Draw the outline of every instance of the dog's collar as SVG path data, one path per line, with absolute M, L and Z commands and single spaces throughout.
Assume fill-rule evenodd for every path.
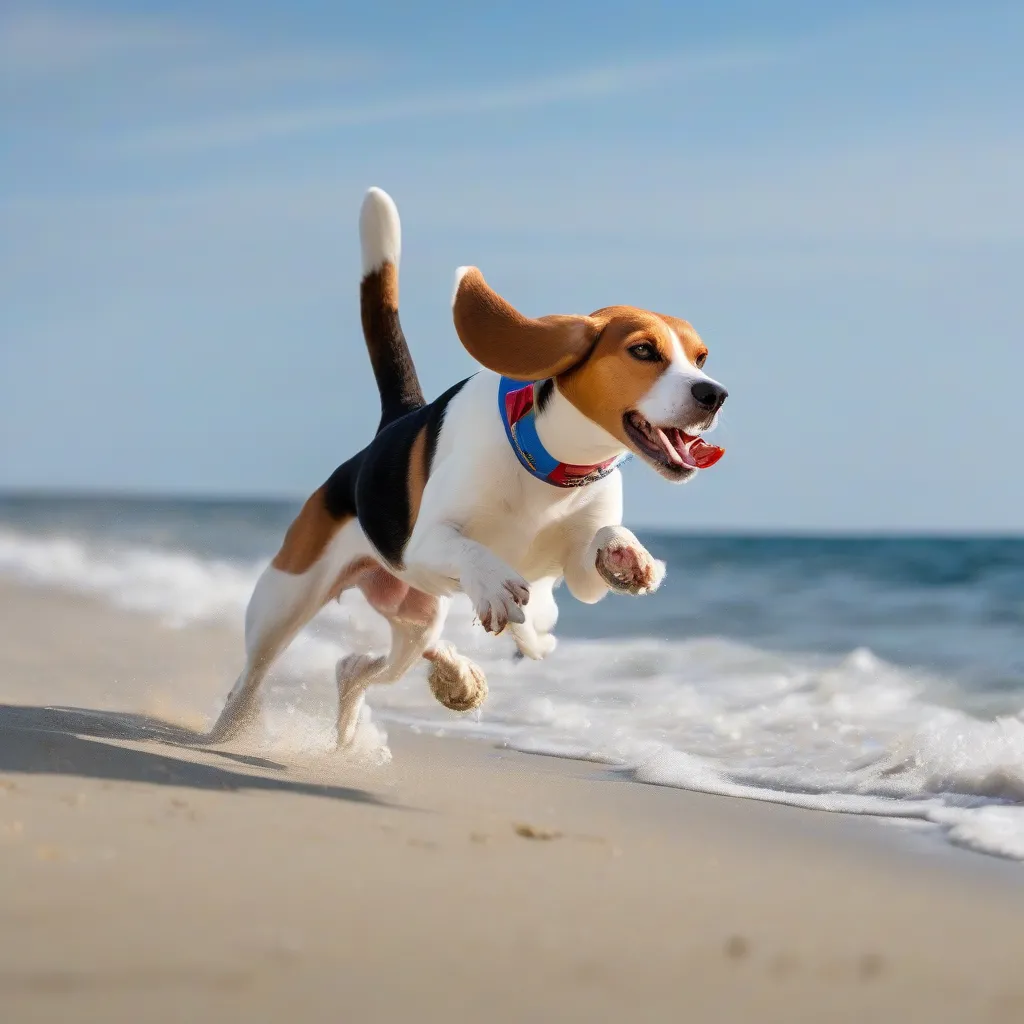
M 565 488 L 585 486 L 603 478 L 629 458 L 628 452 L 598 465 L 580 466 L 560 462 L 548 452 L 539 438 L 535 421 L 533 384 L 501 377 L 498 390 L 498 407 L 508 440 L 520 463 L 531 475 L 552 485 Z

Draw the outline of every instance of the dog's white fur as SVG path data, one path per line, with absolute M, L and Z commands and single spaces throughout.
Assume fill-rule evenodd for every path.
M 544 658 L 556 645 L 551 631 L 558 615 L 552 588 L 563 579 L 571 595 L 585 603 L 595 603 L 612 589 L 633 593 L 653 592 L 660 585 L 666 567 L 650 555 L 633 533 L 622 525 L 622 479 L 618 470 L 585 487 L 559 489 L 525 472 L 509 444 L 497 412 L 499 376 L 485 369 L 469 380 L 448 406 L 417 518 L 404 552 L 405 569 L 388 571 L 429 597 L 423 609 L 409 619 L 391 616 L 392 646 L 386 657 L 351 656 L 338 663 L 337 678 L 339 696 L 338 743 L 343 746 L 353 738 L 365 689 L 372 683 L 395 682 L 424 656 L 435 656 L 451 594 L 466 592 L 478 617 L 494 633 L 508 627 L 520 651 L 529 658 Z M 256 714 L 258 685 L 272 662 L 324 603 L 347 568 L 365 556 L 382 561 L 355 519 L 338 531 L 314 566 L 296 576 L 269 566 L 258 581 L 246 615 L 247 664 L 211 737 L 225 739 Z M 624 452 L 624 445 L 577 410 L 555 387 L 537 426 L 543 445 L 561 462 L 586 465 L 603 462 Z M 374 188 L 365 199 L 360 222 L 364 270 L 379 268 L 386 259 L 398 264 L 401 242 L 397 208 L 388 195 Z M 640 407 L 651 422 L 679 417 L 695 380 L 710 379 L 687 359 L 676 338 L 675 357 Z M 447 655 L 446 672 L 457 671 L 460 662 Z M 465 667 L 467 692 L 478 685 Z
M 650 392 L 638 406 L 638 411 L 652 423 L 670 422 L 686 416 L 693 407 L 692 386 L 701 381 L 718 383 L 686 358 L 682 345 L 676 332 L 669 328 L 673 341 L 673 359 Z M 702 428 L 702 433 L 710 432 L 717 424 L 717 414 L 715 419 Z
M 364 275 L 383 266 L 385 262 L 391 262 L 396 268 L 400 265 L 401 247 L 401 231 L 399 214 L 396 205 L 390 196 L 381 189 L 375 187 L 368 190 L 361 209 L 359 222 L 362 260 L 362 268 Z

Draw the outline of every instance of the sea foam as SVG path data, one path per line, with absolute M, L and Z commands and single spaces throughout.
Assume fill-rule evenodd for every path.
M 453 604 L 446 637 L 487 671 L 491 695 L 481 711 L 457 717 L 433 701 L 421 668 L 397 685 L 373 689 L 367 699 L 375 717 L 448 734 L 474 736 L 526 751 L 599 761 L 641 782 L 822 810 L 924 822 L 951 842 L 988 853 L 1024 860 L 1024 719 L 1013 715 L 984 720 L 948 704 L 951 681 L 884 661 L 863 647 L 839 656 L 769 650 L 723 638 L 583 640 L 566 639 L 545 662 L 514 661 L 509 640 L 489 638 L 473 623 L 468 603 L 460 598 Z M 262 564 L 200 558 L 191 553 L 41 536 L 0 528 L 0 573 L 25 581 L 93 595 L 120 608 L 153 615 L 175 629 L 201 622 L 223 622 L 240 627 L 245 606 Z M 387 644 L 387 626 L 354 592 L 328 607 L 286 653 L 268 683 L 266 729 L 270 742 L 327 753 L 334 716 L 333 666 L 337 658 L 352 651 L 381 650 Z M 386 746 L 368 715 L 361 728 L 367 758 L 383 759 Z

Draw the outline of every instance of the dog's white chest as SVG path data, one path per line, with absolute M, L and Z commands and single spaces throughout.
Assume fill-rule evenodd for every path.
M 464 535 L 488 548 L 529 580 L 548 575 L 559 568 L 565 520 L 572 501 L 572 494 L 517 472 L 505 474 L 504 479 L 492 481 L 492 500 L 473 511 L 462 525 Z

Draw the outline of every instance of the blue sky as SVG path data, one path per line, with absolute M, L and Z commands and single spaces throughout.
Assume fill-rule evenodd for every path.
M 403 216 L 402 315 L 426 392 L 435 394 L 473 368 L 452 332 L 448 304 L 454 267 L 470 262 L 525 313 L 581 312 L 623 301 L 691 319 L 712 350 L 708 367 L 732 392 L 717 439 L 728 455 L 689 487 L 675 488 L 638 465 L 627 470 L 627 520 L 683 528 L 1019 531 L 1024 523 L 1021 465 L 1024 295 L 1024 7 L 1008 3 L 735 2 L 610 5 L 524 1 L 498 11 L 476 4 L 199 3 L 0 6 L 0 486 L 303 496 L 371 435 L 377 403 L 359 329 L 357 212 L 364 188 L 376 183 L 394 194 Z

